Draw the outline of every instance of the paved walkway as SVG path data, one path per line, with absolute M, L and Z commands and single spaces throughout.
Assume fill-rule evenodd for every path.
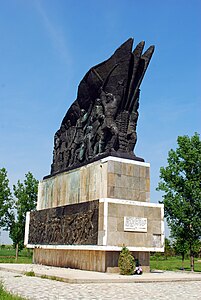
M 26 265 L 0 264 L 0 281 L 2 281 L 5 288 L 11 292 L 22 296 L 31 300 L 41 299 L 46 300 L 55 300 L 98 299 L 119 299 L 136 300 L 141 299 L 145 300 L 158 299 L 179 299 L 186 300 L 195 299 L 201 300 L 201 274 L 195 273 L 195 274 L 184 272 L 167 272 L 149 273 L 138 276 L 123 276 L 116 274 L 111 274 L 76 270 L 34 265 Z M 63 282 L 48 279 L 43 279 L 39 277 L 31 277 L 21 274 L 31 270 L 38 276 L 44 275 L 49 276 L 54 276 L 67 281 Z

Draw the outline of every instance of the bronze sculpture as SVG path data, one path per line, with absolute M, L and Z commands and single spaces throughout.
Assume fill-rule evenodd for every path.
M 137 139 L 136 129 L 138 117 L 139 97 L 140 91 L 139 87 L 154 51 L 154 46 L 150 46 L 147 51 L 142 54 L 144 46 L 144 42 L 139 43 L 132 53 L 133 39 L 129 39 L 122 45 L 121 45 L 109 59 L 95 66 L 89 70 L 79 84 L 77 98 L 67 112 L 61 124 L 60 129 L 55 133 L 54 144 L 53 162 L 51 168 L 51 175 L 64 171 L 70 168 L 74 168 L 105 156 L 110 155 L 143 161 L 143 159 L 136 157 L 133 152 Z

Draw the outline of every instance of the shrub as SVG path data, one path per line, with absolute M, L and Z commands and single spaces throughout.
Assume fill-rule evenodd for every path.
M 118 262 L 118 266 L 120 270 L 120 274 L 123 275 L 132 275 L 134 274 L 135 264 L 134 258 L 127 247 L 124 246 L 121 251 L 120 254 Z
M 34 277 L 35 275 L 34 271 L 27 271 L 29 272 L 25 272 L 24 275 Z

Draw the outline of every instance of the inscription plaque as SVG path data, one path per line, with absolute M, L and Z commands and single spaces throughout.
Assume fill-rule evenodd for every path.
M 153 234 L 153 247 L 161 247 L 161 235 L 157 234 Z
M 147 218 L 133 217 L 129 216 L 125 216 L 124 219 L 124 231 L 130 231 L 143 232 L 147 232 Z

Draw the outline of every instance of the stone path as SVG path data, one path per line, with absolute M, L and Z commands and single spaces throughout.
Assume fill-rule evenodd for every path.
M 59 300 L 74 299 L 72 300 L 80 299 L 84 300 L 97 299 L 121 299 L 136 300 L 141 299 L 145 300 L 152 299 L 172 299 L 170 300 L 178 299 L 187 300 L 194 299 L 198 300 L 201 299 L 201 281 L 179 282 L 164 282 L 142 283 L 118 283 L 72 284 L 46 279 L 42 279 L 38 277 L 29 277 L 24 275 L 20 275 L 17 273 L 4 271 L 0 271 L 0 279 L 3 283 L 4 287 L 9 291 L 32 300 L 37 300 L 41 299 L 46 300 Z
M 168 281 L 158 282 L 155 280 L 152 282 L 117 282 L 119 281 L 109 283 L 105 282 L 99 283 L 78 283 L 74 284 L 47 279 L 43 279 L 39 277 L 31 277 L 15 272 L 11 272 L 7 270 L 0 270 L 0 280 L 3 284 L 6 290 L 24 297 L 31 300 L 71 300 L 71 299 L 75 300 L 79 299 L 86 300 L 96 299 L 135 300 L 169 299 L 173 300 L 175 299 L 190 300 L 192 299 L 201 300 L 201 280 L 196 275 L 188 282 L 185 278 L 183 282 L 181 277 L 181 281 L 166 282 Z M 95 272 L 90 272 L 95 276 L 99 276 L 99 273 Z M 41 269 L 46 269 L 47 267 L 42 266 Z M 167 277 L 172 274 L 167 272 Z M 82 273 L 82 271 L 74 270 L 74 271 Z M 61 270 L 62 273 L 64 269 L 57 268 Z M 165 278 L 165 274 L 161 275 Z M 194 277 L 196 281 L 192 281 Z M 109 274 L 113 277 L 114 274 Z M 138 277 L 143 278 L 143 275 Z M 158 277 L 160 280 L 160 273 Z M 132 276 L 133 279 L 136 276 Z
M 21 274 L 32 271 L 38 277 L 45 276 L 51 277 L 55 277 L 64 281 L 68 283 L 77 283 L 81 284 L 90 283 L 135 283 L 159 282 L 161 282 L 194 281 L 201 281 L 201 273 L 184 272 L 158 271 L 149 273 L 145 273 L 141 276 L 124 276 L 117 273 L 104 273 L 91 271 L 87 271 L 75 269 L 54 267 L 42 265 L 32 264 L 6 264 L 0 263 L 0 270 L 5 271 L 9 271 Z

